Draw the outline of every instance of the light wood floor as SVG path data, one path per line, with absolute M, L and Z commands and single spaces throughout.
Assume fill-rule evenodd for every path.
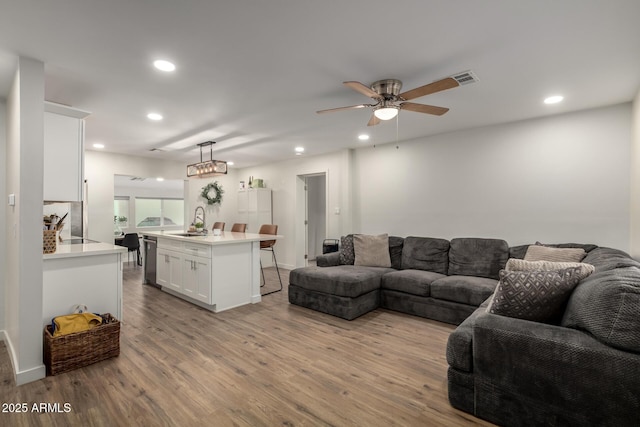
M 121 334 L 121 356 L 85 368 L 16 387 L 4 342 L 0 344 L 0 402 L 5 403 L 59 403 L 72 405 L 69 413 L 0 414 L 0 426 L 387 426 L 486 426 L 490 424 L 452 408 L 447 399 L 445 345 L 453 326 L 381 309 L 352 321 L 348 321 L 288 304 L 286 291 L 266 296 L 261 303 L 214 314 L 142 284 L 141 269 L 130 262 L 124 273 L 124 311 Z M 268 288 L 274 289 L 275 271 L 268 271 Z M 283 279 L 288 280 L 288 272 L 282 269 Z

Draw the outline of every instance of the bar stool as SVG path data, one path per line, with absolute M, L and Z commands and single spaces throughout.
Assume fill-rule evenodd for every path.
M 127 262 L 129 262 L 129 254 L 132 252 L 136 252 L 136 260 L 137 265 L 141 266 L 142 264 L 140 249 L 139 237 L 137 233 L 127 233 L 124 237 L 122 242 L 122 246 L 127 247 L 128 251 L 128 257 Z
M 214 230 L 218 229 L 222 231 L 224 231 L 225 226 L 225 222 L 215 222 L 212 228 L 212 230 Z
M 268 292 L 261 295 L 263 296 L 282 291 L 283 286 L 274 250 L 274 246 L 277 240 L 266 240 L 264 241 L 260 241 L 260 250 L 270 251 L 272 255 L 274 261 L 280 284 L 280 288 L 274 291 Z M 259 234 L 264 234 L 277 235 L 278 226 L 273 224 L 263 224 L 259 230 Z M 260 259 L 260 264 L 262 275 L 263 283 L 261 287 L 265 286 L 266 282 L 264 271 L 262 264 Z
M 247 224 L 243 223 L 234 223 L 232 227 L 231 232 L 242 232 L 242 233 L 246 232 L 246 230 Z

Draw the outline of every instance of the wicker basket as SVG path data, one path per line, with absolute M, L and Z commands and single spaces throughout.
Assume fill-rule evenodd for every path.
M 55 253 L 57 248 L 56 235 L 56 230 L 43 230 L 43 253 L 46 254 Z
M 107 322 L 86 331 L 53 337 L 50 324 L 44 328 L 44 361 L 48 375 L 55 375 L 92 364 L 106 359 L 118 356 L 120 352 L 119 334 L 120 330 L 120 322 L 108 313 L 103 316 Z

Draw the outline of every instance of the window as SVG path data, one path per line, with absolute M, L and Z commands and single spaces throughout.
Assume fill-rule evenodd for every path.
M 184 223 L 184 199 L 155 198 L 135 198 L 135 220 L 138 227 L 182 226 Z
M 120 228 L 124 228 L 128 227 L 129 207 L 129 197 L 124 197 L 116 196 L 114 200 L 114 224 Z

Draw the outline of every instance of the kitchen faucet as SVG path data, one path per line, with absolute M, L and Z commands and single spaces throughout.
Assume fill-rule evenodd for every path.
M 206 229 L 205 214 L 205 210 L 203 206 L 197 206 L 194 213 L 194 220 L 193 222 L 194 224 L 198 222 L 198 219 L 200 219 L 204 226 L 205 231 Z M 202 211 L 202 215 L 200 218 L 198 215 L 198 210 L 200 210 Z

